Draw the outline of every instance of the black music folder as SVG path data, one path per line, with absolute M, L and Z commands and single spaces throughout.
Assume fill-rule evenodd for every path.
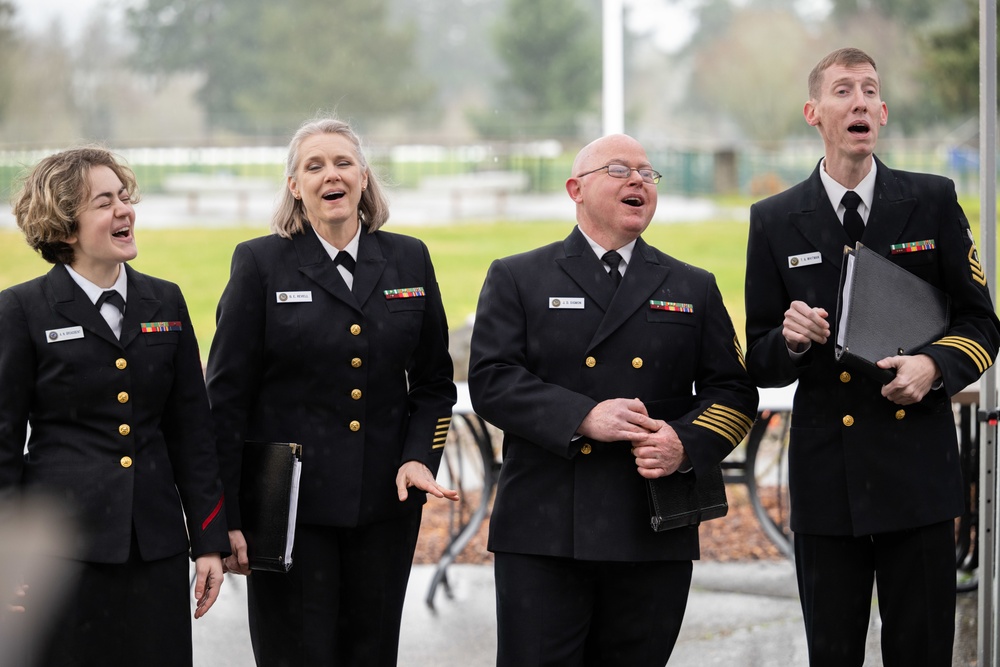
M 877 368 L 876 362 L 886 357 L 911 354 L 942 336 L 949 329 L 950 301 L 947 294 L 872 250 L 858 243 L 855 249 L 846 246 L 838 298 L 836 358 L 861 369 L 882 384 L 890 383 L 895 375 L 894 370 Z
M 651 516 L 650 521 L 652 529 L 658 532 L 685 526 L 696 525 L 704 521 L 725 516 L 729 510 L 721 466 L 716 466 L 705 475 L 699 477 L 692 471 L 686 473 L 676 472 L 665 477 L 647 480 L 647 485 Z
M 247 543 L 250 569 L 285 572 L 291 568 L 301 465 L 301 445 L 293 443 L 278 443 L 247 441 L 244 446 L 239 499 L 242 519 L 242 530 Z

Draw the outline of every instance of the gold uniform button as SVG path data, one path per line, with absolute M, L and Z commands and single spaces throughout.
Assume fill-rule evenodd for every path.
M 362 396 L 362 392 L 358 389 L 354 389 L 351 393 L 351 397 L 355 400 L 359 400 Z
M 581 454 L 587 455 L 591 453 L 592 451 L 592 447 L 589 443 L 585 443 L 581 448 L 580 450 Z
M 596 366 L 596 358 L 592 356 L 588 356 L 585 361 L 586 366 L 590 368 L 592 368 Z
M 643 360 L 641 358 L 637 357 L 632 360 L 632 364 L 633 368 L 637 369 L 641 368 L 643 364 Z
M 356 432 L 360 430 L 361 426 L 360 422 L 356 420 L 354 420 L 350 422 L 349 427 L 352 432 Z
M 356 357 L 351 359 L 351 366 L 354 368 L 360 368 L 362 365 L 362 360 Z
M 852 378 L 849 372 L 845 371 L 840 374 L 839 378 L 842 383 L 848 383 L 850 382 Z
M 848 427 L 852 426 L 855 422 L 853 416 L 849 415 L 845 415 L 842 420 L 843 424 Z
M 116 369 L 123 370 L 127 367 L 127 361 L 123 358 L 118 358 L 115 362 Z
M 118 402 L 123 404 L 129 402 L 129 393 L 122 391 L 117 396 Z
M 131 457 L 127 456 L 123 456 L 120 460 L 121 467 L 125 468 L 129 468 L 133 465 L 133 461 Z
M 895 413 L 895 417 L 897 420 L 901 420 L 905 418 L 906 414 L 905 410 L 904 409 L 900 409 Z
M 357 324 L 353 324 L 350 328 L 350 333 L 355 336 L 360 335 L 361 331 L 361 326 Z
M 120 435 L 125 436 L 129 435 L 130 431 L 130 426 L 127 424 L 121 424 L 118 429 Z

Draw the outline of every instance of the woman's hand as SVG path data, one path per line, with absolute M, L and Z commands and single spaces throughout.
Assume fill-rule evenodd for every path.
M 396 477 L 396 485 L 400 501 L 405 501 L 408 496 L 408 487 L 414 487 L 439 498 L 446 498 L 455 502 L 460 498 L 457 491 L 440 486 L 437 482 L 427 466 L 420 462 L 411 460 L 404 463 L 400 467 Z
M 214 604 L 218 596 L 224 578 L 222 560 L 219 553 L 212 553 L 200 556 L 195 560 L 196 580 L 194 595 L 196 602 L 196 607 L 193 618 L 198 619 L 205 615 Z

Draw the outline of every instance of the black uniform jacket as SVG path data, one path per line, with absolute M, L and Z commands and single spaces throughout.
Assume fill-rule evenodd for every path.
M 943 388 L 931 391 L 919 404 L 903 407 L 880 396 L 881 385 L 835 360 L 837 296 L 844 246 L 850 242 L 823 187 L 818 167 L 808 180 L 751 207 L 745 294 L 747 315 L 748 369 L 758 386 L 785 386 L 798 379 L 789 452 L 792 530 L 799 532 L 832 535 L 863 535 L 911 528 L 954 518 L 963 510 L 961 475 L 950 396 L 971 384 L 993 363 L 1000 340 L 997 321 L 967 219 L 957 201 L 954 184 L 944 177 L 890 170 L 877 159 L 875 197 L 861 243 L 948 293 L 951 300 L 951 327 L 942 338 L 912 353 L 930 355 L 941 369 Z M 814 344 L 798 361 L 791 360 L 782 335 L 783 316 L 793 299 L 828 310 L 831 336 L 825 345 Z M 916 242 L 928 249 L 906 252 L 904 245 Z M 800 261 L 819 252 L 819 261 Z
M 490 528 L 489 549 L 497 551 L 614 561 L 689 560 L 699 556 L 697 527 L 654 533 L 650 526 L 646 482 L 638 473 L 628 442 L 608 443 L 573 437 L 582 420 L 601 401 L 613 398 L 640 398 L 653 418 L 665 419 L 676 431 L 695 469 L 687 474 L 699 474 L 718 464 L 743 438 L 753 422 L 758 395 L 745 370 L 740 347 L 713 275 L 670 257 L 638 239 L 618 292 L 578 227 L 564 241 L 492 263 L 481 293 L 472 337 L 469 385 L 475 411 L 504 431 L 503 464 Z
M 331 526 L 356 526 L 399 515 L 424 503 L 426 495 L 412 490 L 406 503 L 399 502 L 394 479 L 401 463 L 411 460 L 423 462 L 436 474 L 456 397 L 445 315 L 429 252 L 419 239 L 380 231 L 370 234 L 362 230 L 352 293 L 312 228 L 286 239 L 273 234 L 239 244 L 233 254 L 230 279 L 218 306 L 216 331 L 208 366 L 208 383 L 227 497 L 237 498 L 244 440 L 295 442 L 303 446 L 298 522 Z M 237 502 L 228 504 L 231 527 L 241 528 Z
M 101 314 L 63 266 L 57 265 L 43 276 L 0 292 L 0 495 L 10 496 L 20 488 L 48 492 L 63 502 L 81 535 L 71 555 L 83 561 L 120 564 L 128 558 L 133 527 L 144 560 L 155 560 L 185 552 L 190 544 L 193 558 L 211 552 L 229 553 L 225 513 L 209 410 L 197 342 L 182 294 L 177 285 L 142 274 L 126 266 L 129 293 L 120 341 L 116 338 Z M 24 454 L 26 428 L 30 420 L 30 438 Z

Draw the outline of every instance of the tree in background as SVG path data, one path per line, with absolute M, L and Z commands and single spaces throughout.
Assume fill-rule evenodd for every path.
M 977 116 L 979 101 L 979 77 L 980 57 L 978 0 L 966 0 L 964 18 L 953 26 L 930 32 L 923 41 L 926 58 L 925 72 L 927 84 L 943 115 L 955 119 Z
M 11 25 L 15 10 L 13 4 L 4 0 L 0 0 L 0 120 L 2 120 L 13 92 L 12 79 L 15 65 L 12 56 L 15 51 L 17 40 Z
M 434 90 L 415 65 L 414 53 L 415 33 L 411 26 L 389 26 L 386 0 L 286 0 L 278 4 L 269 0 L 148 0 L 144 6 L 128 10 L 128 21 L 138 43 L 135 58 L 146 70 L 163 74 L 198 73 L 204 78 L 197 97 L 204 106 L 211 126 L 259 136 L 284 136 L 304 119 L 321 111 L 334 113 L 360 126 L 393 116 L 404 116 L 426 104 Z
M 491 111 L 473 114 L 473 122 L 485 137 L 575 137 L 581 117 L 594 110 L 599 99 L 602 77 L 601 39 L 594 14 L 583 9 L 577 0 L 507 0 L 506 9 L 494 32 L 494 44 L 505 71 L 496 88 L 497 98 Z

